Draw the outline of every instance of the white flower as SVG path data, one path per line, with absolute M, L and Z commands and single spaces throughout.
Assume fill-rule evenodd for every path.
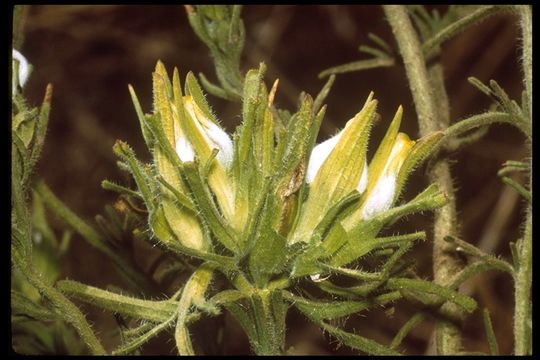
M 403 133 L 399 133 L 394 142 L 390 153 L 381 172 L 374 185 L 368 193 L 367 199 L 362 208 L 362 218 L 366 219 L 370 218 L 379 213 L 386 211 L 392 206 L 395 196 L 397 177 L 401 168 L 411 149 L 415 142 L 410 140 L 408 136 Z
M 199 133 L 203 138 L 207 145 L 211 149 L 218 149 L 218 153 L 215 158 L 227 169 L 231 166 L 233 158 L 233 144 L 231 139 L 227 133 L 216 124 L 206 117 L 197 106 L 190 96 L 184 96 L 184 105 L 187 115 L 191 117 Z M 178 155 L 182 161 L 193 161 L 195 152 L 193 147 L 183 133 L 182 136 L 178 137 L 176 143 L 176 150 Z
M 311 153 L 306 174 L 306 181 L 308 184 L 312 183 L 315 177 L 322 166 L 330 154 L 337 144 L 346 127 L 339 132 L 339 133 L 314 147 Z M 362 193 L 366 189 L 368 177 L 367 162 L 364 160 L 364 164 L 361 178 L 356 188 L 358 192 Z
M 14 49 L 12 51 L 12 55 L 13 59 L 19 62 L 18 71 L 18 82 L 21 87 L 25 87 L 24 86 L 30 74 L 31 69 L 29 64 L 25 57 L 18 51 Z M 13 90 L 13 94 L 15 94 L 16 90 L 14 86 Z
M 186 138 L 182 136 L 183 137 L 179 137 L 176 143 L 176 150 L 177 154 L 182 162 L 190 162 L 194 161 L 194 152 L 192 147 L 189 143 Z

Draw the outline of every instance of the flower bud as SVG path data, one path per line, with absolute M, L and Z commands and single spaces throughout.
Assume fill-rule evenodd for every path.
M 205 114 L 201 109 L 192 96 L 183 96 L 182 100 L 185 112 L 185 116 L 180 118 L 183 123 L 181 127 L 181 131 L 176 133 L 176 150 L 178 155 L 182 161 L 193 161 L 196 154 L 203 164 L 207 162 L 211 157 L 214 149 L 218 149 L 215 166 L 212 167 L 208 176 L 208 182 L 216 198 L 222 212 L 225 218 L 232 222 L 235 227 L 240 228 L 242 225 L 240 220 L 235 217 L 235 196 L 234 189 L 228 176 L 227 171 L 231 166 L 233 158 L 233 144 L 228 134 L 209 118 Z
M 206 145 L 210 152 L 214 149 L 218 149 L 219 151 L 215 158 L 227 169 L 231 167 L 233 156 L 233 145 L 229 135 L 216 124 L 206 117 L 191 96 L 183 96 L 184 106 L 188 116 L 190 116 L 198 131 L 200 136 L 206 143 Z M 182 137 L 177 140 L 177 150 L 179 141 L 186 141 Z M 183 147 L 190 144 L 186 142 L 187 143 L 179 145 Z M 207 155 L 207 150 L 203 152 Z M 183 158 L 179 153 L 179 157 Z
M 337 144 L 342 134 L 345 129 L 344 129 L 331 138 L 315 146 L 312 151 L 309 161 L 305 179 L 306 183 L 311 184 L 321 167 L 324 163 L 334 148 Z M 367 161 L 364 160 L 364 164 L 362 174 L 360 179 L 356 188 L 358 192 L 362 193 L 366 189 L 368 177 Z
M 396 191 L 396 183 L 399 172 L 403 164 L 415 142 L 409 139 L 407 135 L 403 133 L 399 133 L 395 140 L 389 155 L 381 172 L 377 177 L 373 179 L 375 183 L 369 187 L 365 201 L 361 208 L 362 219 L 367 219 L 381 212 L 388 210 L 393 204 Z
M 329 210 L 333 206 L 354 190 L 362 191 L 366 189 L 367 178 L 366 153 L 369 134 L 376 108 L 376 101 L 372 100 L 372 94 L 370 94 L 362 110 L 350 120 L 342 131 L 330 139 L 318 145 L 313 149 L 308 166 L 306 180 L 311 186 L 307 200 L 302 206 L 302 211 L 294 232 L 289 240 L 290 244 L 300 241 L 309 242 L 313 231 Z

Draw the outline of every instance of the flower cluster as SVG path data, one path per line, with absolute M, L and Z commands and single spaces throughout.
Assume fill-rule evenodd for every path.
M 310 96 L 303 97 L 298 113 L 284 117 L 273 109 L 272 101 L 276 90 L 276 83 L 269 94 L 262 80 L 264 68 L 247 72 L 243 97 L 243 122 L 231 138 L 221 126 L 210 109 L 194 76 L 189 73 L 182 93 L 178 71 L 174 71 L 172 83 L 163 65 L 159 62 L 154 73 L 154 113 L 144 115 L 133 90 L 130 88 L 145 138 L 154 156 L 153 173 L 131 167 L 150 213 L 150 227 L 158 240 L 176 251 L 251 273 L 255 283 L 264 284 L 275 274 L 287 272 L 292 276 L 318 275 L 331 267 L 342 266 L 381 246 L 398 241 L 394 239 L 379 240 L 376 235 L 386 224 L 407 213 L 436 208 L 445 202 L 444 196 L 431 187 L 408 204 L 395 208 L 394 204 L 408 175 L 425 157 L 442 135 L 438 133 L 415 142 L 399 130 L 402 114 L 400 106 L 373 158 L 368 163 L 367 154 L 368 138 L 376 111 L 377 102 L 370 93 L 361 111 L 353 117 L 337 135 L 315 146 L 314 142 L 325 108 L 315 114 Z M 128 150 L 116 151 L 130 165 Z M 136 173 L 147 174 L 137 181 Z M 246 263 L 248 269 L 241 270 Z

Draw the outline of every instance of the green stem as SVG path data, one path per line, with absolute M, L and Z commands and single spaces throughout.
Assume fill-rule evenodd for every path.
M 258 349 L 254 349 L 257 351 L 257 355 L 282 355 L 284 346 L 283 341 L 283 335 L 284 329 L 280 328 L 280 323 L 276 317 L 275 310 L 271 303 L 271 292 L 267 290 L 260 290 L 251 297 L 251 301 L 259 343 Z
M 528 203 L 524 235 L 517 247 L 519 262 L 516 270 L 515 283 L 514 345 L 515 347 L 514 351 L 515 355 L 528 355 L 532 353 L 532 345 L 531 340 L 532 332 L 531 295 L 532 273 L 532 204 Z M 532 15 L 532 8 L 528 5 L 520 5 L 518 9 L 522 31 L 523 67 L 525 87 L 527 94 L 527 99 L 529 107 L 529 120 L 532 124 Z M 529 171 L 529 190 L 532 195 L 532 167 Z
M 88 347 L 92 355 L 106 355 L 105 350 L 95 335 L 86 319 L 79 309 L 68 299 L 60 292 L 42 280 L 40 275 L 36 273 L 32 265 L 24 261 L 19 256 L 15 256 L 11 258 L 15 264 L 25 275 L 30 284 L 36 288 L 52 305 L 55 310 L 65 321 L 73 326 L 81 338 Z
M 454 137 L 459 136 L 464 133 L 473 129 L 483 126 L 489 125 L 495 123 L 503 123 L 514 124 L 513 118 L 510 114 L 503 112 L 485 112 L 480 114 L 475 115 L 463 120 L 459 121 L 446 129 L 445 130 L 445 137 Z
M 499 11 L 506 9 L 510 11 L 510 7 L 497 5 L 490 5 L 486 6 L 483 6 L 479 8 L 471 13 L 452 23 L 440 31 L 429 39 L 422 45 L 422 49 L 427 59 L 433 56 L 439 45 L 463 31 L 470 25 L 477 23 L 485 18 L 494 14 Z
M 20 169 L 16 164 L 18 160 L 15 156 L 12 168 L 13 175 L 12 180 L 12 228 L 11 259 L 14 266 L 18 268 L 32 286 L 34 286 L 40 293 L 44 297 L 50 302 L 56 313 L 62 317 L 65 321 L 73 326 L 92 354 L 98 355 L 102 355 L 106 354 L 105 350 L 95 335 L 84 316 L 78 308 L 61 293 L 42 279 L 41 275 L 36 272 L 31 261 L 32 253 L 31 225 L 28 210 L 25 204 L 25 200 L 26 194 L 23 190 L 19 181 Z
M 434 101 L 434 95 L 430 84 L 427 70 L 421 48 L 421 44 L 410 20 L 405 6 L 393 5 L 384 5 L 383 7 L 399 47 L 408 77 L 411 90 L 417 113 L 421 134 L 424 135 L 432 131 L 438 130 L 436 124 L 437 112 Z
M 514 351 L 515 355 L 527 355 L 531 354 L 531 338 L 532 328 L 531 305 L 532 265 L 532 206 L 528 205 L 526 224 L 524 236 L 518 245 L 519 257 L 519 266 L 515 278 L 515 303 L 514 326 L 515 347 Z
M 390 67 L 395 65 L 395 60 L 389 57 L 374 58 L 365 60 L 356 61 L 349 63 L 333 67 L 325 70 L 319 73 L 318 77 L 323 78 L 330 75 L 350 72 L 371 69 L 381 67 Z
M 58 289 L 64 293 L 79 300 L 97 307 L 111 311 L 122 315 L 154 322 L 162 322 L 167 320 L 176 310 L 177 306 L 174 302 L 165 300 L 159 301 L 143 300 L 115 293 L 70 280 L 62 280 L 57 283 Z
M 438 65 L 433 65 L 428 74 L 420 42 L 409 17 L 405 6 L 395 5 L 384 5 L 384 10 L 398 44 L 404 63 L 416 109 L 421 135 L 425 136 L 435 131 L 447 129 L 449 119 L 448 112 L 448 101 L 442 80 L 442 68 Z M 436 284 L 447 285 L 451 280 L 453 275 L 460 272 L 463 266 L 457 255 L 444 240 L 445 235 L 456 232 L 456 213 L 454 192 L 448 162 L 442 159 L 435 164 L 429 175 L 431 182 L 436 184 L 442 192 L 446 194 L 449 202 L 435 214 L 433 262 L 434 279 Z M 461 348 L 461 334 L 459 328 L 455 324 L 445 321 L 440 321 L 436 329 L 437 337 L 438 352 L 445 355 L 457 353 Z M 458 318 L 462 318 L 464 311 L 449 303 L 450 311 Z M 437 102 L 442 102 L 443 111 L 439 114 Z
M 428 316 L 424 312 L 419 312 L 412 316 L 401 328 L 392 341 L 390 347 L 392 349 L 396 349 L 401 343 L 406 336 L 419 324 Z
M 521 5 L 517 7 L 520 18 L 520 22 L 522 33 L 522 40 L 523 42 L 522 47 L 523 51 L 522 58 L 522 63 L 524 75 L 524 80 L 529 109 L 529 114 L 532 114 L 532 50 L 533 46 L 532 39 L 532 9 L 530 5 Z
M 177 320 L 174 337 L 179 355 L 195 355 L 192 345 L 190 336 L 187 327 L 188 320 L 192 310 L 192 306 L 196 307 L 204 305 L 205 300 L 204 295 L 210 285 L 216 265 L 209 263 L 205 263 L 198 268 L 191 276 L 182 291 L 182 294 L 178 303 Z

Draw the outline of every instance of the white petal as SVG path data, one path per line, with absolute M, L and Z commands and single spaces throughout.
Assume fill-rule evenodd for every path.
M 331 152 L 337 144 L 340 138 L 343 130 L 333 137 L 315 146 L 312 151 L 310 157 L 306 174 L 306 181 L 308 184 L 312 182 L 321 167 Z
M 365 190 L 367 186 L 368 180 L 368 168 L 367 161 L 365 160 L 362 173 L 361 178 L 357 187 L 357 191 L 362 194 Z
M 177 140 L 176 145 L 176 152 L 182 162 L 193 162 L 194 160 L 194 152 L 192 147 L 185 137 L 181 137 Z
M 219 151 L 216 157 L 219 162 L 227 169 L 231 166 L 233 158 L 233 144 L 229 135 L 218 126 L 214 123 L 208 122 L 206 125 L 207 129 L 206 134 L 211 142 L 212 142 L 211 146 L 218 149 Z
M 332 275 L 330 274 L 323 278 L 322 279 L 320 274 L 314 274 L 309 276 L 313 282 L 321 282 L 326 280 Z
M 185 109 L 194 121 L 197 128 L 203 136 L 210 148 L 219 150 L 216 156 L 217 160 L 226 168 L 230 168 L 233 158 L 233 144 L 228 134 L 216 124 L 206 117 L 199 108 L 191 96 L 184 96 L 185 102 L 184 100 Z
M 392 204 L 396 188 L 396 175 L 392 173 L 381 176 L 379 180 L 366 202 L 362 210 L 362 218 L 367 219 L 372 217 L 377 214 L 389 210 Z
M 22 88 L 23 87 L 27 80 L 30 74 L 30 69 L 29 64 L 25 57 L 18 51 L 14 49 L 13 48 L 12 53 L 13 59 L 17 60 L 19 63 L 18 72 L 19 84 Z

